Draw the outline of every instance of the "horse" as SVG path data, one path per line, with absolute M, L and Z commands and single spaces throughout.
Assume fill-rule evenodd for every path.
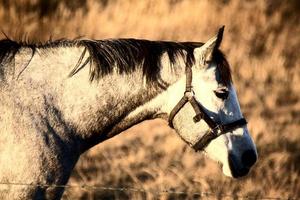
M 67 184 L 70 174 L 81 154 L 96 145 L 118 134 L 141 121 L 158 118 L 166 120 L 169 124 L 188 145 L 220 163 L 224 175 L 235 178 L 245 176 L 257 160 L 257 151 L 242 114 L 233 83 L 229 63 L 219 48 L 223 37 L 224 27 L 221 27 L 215 36 L 204 43 L 193 42 L 153 41 L 133 38 L 98 40 L 81 39 L 73 40 L 62 39 L 43 43 L 31 43 L 11 40 L 7 37 L 0 42 L 0 183 L 26 184 L 31 186 L 21 186 L 0 185 L 0 199 L 60 199 L 65 188 L 50 186 Z

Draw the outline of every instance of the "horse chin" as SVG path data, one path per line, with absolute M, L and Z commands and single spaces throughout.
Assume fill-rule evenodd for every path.
M 240 171 L 233 171 L 233 169 L 230 169 L 229 165 L 223 165 L 222 168 L 223 174 L 228 177 L 236 179 L 244 176 L 248 174 L 249 170 L 250 169 L 246 169 L 246 168 Z
M 233 178 L 240 178 L 245 176 L 249 173 L 250 169 L 250 168 L 243 166 L 239 166 L 237 162 L 229 156 L 228 161 L 228 162 L 222 164 L 222 170 L 224 175 Z

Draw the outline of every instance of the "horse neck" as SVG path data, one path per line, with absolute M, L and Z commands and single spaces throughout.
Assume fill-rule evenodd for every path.
M 153 119 L 159 114 L 166 113 L 165 107 L 170 101 L 178 101 L 169 95 L 170 91 L 177 90 L 173 83 L 183 76 L 184 72 L 183 68 L 184 62 L 178 62 L 178 66 L 171 67 L 169 59 L 164 56 L 162 58 L 162 66 L 158 80 L 154 83 L 146 83 L 143 74 L 142 69 L 138 68 L 134 71 L 130 73 L 119 74 L 116 66 L 113 72 L 91 82 L 89 81 L 90 71 L 89 66 L 84 67 L 72 77 L 68 78 L 68 75 L 77 63 L 84 49 L 80 47 L 66 48 L 61 48 L 53 49 L 40 49 L 30 61 L 31 52 L 24 52 L 21 57 L 17 55 L 15 71 L 18 85 L 28 91 L 28 95 L 31 99 L 33 95 L 40 96 L 41 102 L 35 102 L 37 108 L 40 107 L 52 106 L 61 112 L 65 124 L 69 124 L 73 131 L 74 137 L 79 138 L 84 142 L 83 151 L 107 139 L 116 135 L 134 125 L 146 119 Z M 84 55 L 83 62 L 88 59 L 88 55 Z M 29 63 L 24 71 L 24 63 Z M 46 101 L 48 105 L 44 105 Z
M 79 115 L 77 114 L 73 118 L 76 122 L 79 132 L 85 139 L 86 149 L 118 134 L 136 124 L 142 121 L 155 118 L 159 116 L 165 116 L 166 112 L 163 108 L 170 101 L 169 89 L 171 85 L 183 76 L 184 71 L 180 62 L 175 74 L 169 63 L 162 58 L 162 67 L 158 80 L 153 83 L 146 83 L 140 68 L 130 74 L 120 74 L 114 72 L 103 77 L 98 80 L 91 83 L 85 83 L 90 86 L 88 90 L 81 90 L 85 93 L 83 98 L 87 100 L 84 106 L 76 106 L 77 112 L 70 112 L 70 117 L 73 113 L 83 113 Z M 76 84 L 75 76 L 70 85 Z M 82 107 L 86 107 L 86 109 L 82 111 Z M 80 88 L 76 86 L 77 90 Z

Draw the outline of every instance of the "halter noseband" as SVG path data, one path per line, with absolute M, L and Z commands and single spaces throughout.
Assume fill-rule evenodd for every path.
M 193 118 L 193 121 L 196 123 L 200 121 L 202 119 L 206 122 L 210 129 L 210 130 L 205 133 L 192 147 L 197 151 L 202 150 L 214 139 L 220 136 L 221 135 L 243 126 L 247 124 L 246 118 L 242 118 L 233 122 L 225 124 L 219 124 L 209 117 L 209 116 L 202 105 L 195 99 L 195 95 L 193 90 L 192 89 L 192 68 L 188 66 L 186 68 L 186 88 L 184 94 L 184 95 L 181 99 L 172 110 L 169 116 L 169 126 L 173 128 L 173 120 L 176 115 L 184 105 L 188 102 L 191 104 L 196 114 Z

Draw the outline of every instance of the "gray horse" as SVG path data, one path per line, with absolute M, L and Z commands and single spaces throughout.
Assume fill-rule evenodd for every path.
M 0 199 L 61 199 L 63 188 L 48 186 L 52 184 L 63 185 L 67 183 L 71 172 L 81 154 L 93 146 L 118 134 L 132 126 L 146 119 L 162 118 L 168 120 L 171 127 L 175 129 L 179 136 L 196 150 L 204 151 L 209 157 L 221 163 L 224 174 L 236 178 L 246 175 L 257 159 L 256 148 L 250 136 L 240 109 L 235 90 L 232 84 L 229 64 L 219 49 L 223 33 L 222 27 L 216 36 L 205 43 L 154 41 L 131 39 L 101 40 L 68 40 L 50 41 L 44 44 L 27 44 L 6 39 L 0 41 L 0 183 L 25 184 L 17 186 L 0 184 Z

